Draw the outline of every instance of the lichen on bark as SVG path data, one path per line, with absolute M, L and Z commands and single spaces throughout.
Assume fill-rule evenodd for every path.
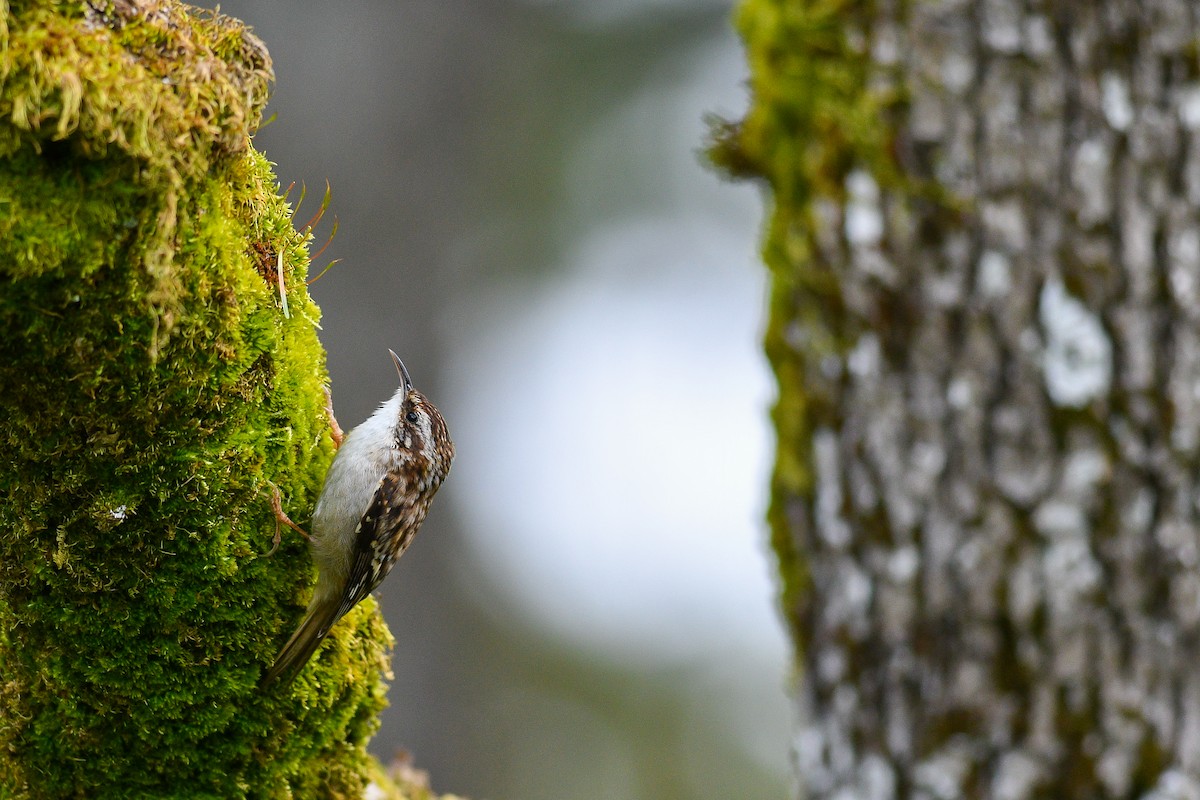
M 714 158 L 735 174 L 759 176 L 769 186 L 771 205 L 763 250 L 773 283 L 766 346 L 779 382 L 777 457 L 770 518 L 797 655 L 797 771 L 811 798 L 1158 798 L 1200 796 L 1200 579 L 1200 519 L 1195 478 L 1200 461 L 1200 226 L 1200 80 L 1197 8 L 1180 0 L 1125 2 L 744 0 L 737 15 L 751 67 L 752 104 L 744 119 L 719 131 Z
M 336 627 L 310 668 L 290 688 L 259 689 L 260 676 L 302 612 L 314 574 L 303 542 L 293 534 L 268 558 L 274 524 L 268 503 L 268 480 L 278 485 L 294 518 L 305 522 L 332 451 L 323 408 L 324 356 L 315 332 L 320 313 L 306 292 L 307 236 L 296 230 L 269 163 L 251 145 L 272 77 L 267 49 L 244 26 L 230 18 L 171 2 L 0 2 L 0 463 L 0 797 L 358 797 L 379 772 L 364 750 L 383 704 L 389 636 L 372 600 L 365 602 Z

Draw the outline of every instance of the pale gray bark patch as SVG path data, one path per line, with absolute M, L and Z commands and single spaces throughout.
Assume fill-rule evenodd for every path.
M 789 339 L 811 365 L 805 388 L 825 408 L 812 443 L 816 481 L 810 509 L 790 515 L 812 573 L 795 753 L 807 797 L 872 800 L 896 798 L 1200 798 L 1200 243 L 1200 69 L 1196 62 L 1198 6 L 1181 0 L 1074 2 L 948 1 L 878 5 L 878 19 L 862 40 L 875 65 L 872 89 L 904 88 L 908 103 L 897 148 L 903 165 L 915 178 L 938 181 L 968 209 L 966 220 L 956 220 L 896 191 L 862 164 L 848 174 L 844 198 L 817 198 L 815 258 L 837 275 L 845 313 L 790 330 Z M 843 364 L 826 345 L 839 339 L 850 343 Z
M 1078 300 L 1070 295 L 1057 276 L 1051 276 L 1043 285 L 1040 297 L 1039 317 L 1044 340 L 1042 364 L 1046 391 L 1052 403 L 1061 406 L 1084 407 L 1108 394 L 1112 375 L 1112 345 L 1100 319 Z

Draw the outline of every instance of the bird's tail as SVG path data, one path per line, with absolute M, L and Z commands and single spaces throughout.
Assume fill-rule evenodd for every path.
M 291 682 L 308 661 L 337 619 L 338 604 L 315 598 L 304 619 L 283 647 L 263 679 L 263 687 L 271 684 L 282 675 L 286 675 L 285 684 Z

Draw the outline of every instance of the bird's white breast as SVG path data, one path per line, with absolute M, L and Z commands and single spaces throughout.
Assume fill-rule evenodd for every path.
M 393 432 L 404 395 L 401 389 L 371 416 L 346 436 L 330 467 L 314 512 L 312 530 L 314 556 L 323 574 L 343 577 L 348 573 L 358 523 L 370 503 L 379 482 L 397 457 L 393 444 Z

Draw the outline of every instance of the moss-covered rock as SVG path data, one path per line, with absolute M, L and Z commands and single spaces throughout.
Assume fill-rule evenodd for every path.
M 338 625 L 307 670 L 288 688 L 259 689 L 260 676 L 301 615 L 314 574 L 302 539 L 293 535 L 268 559 L 275 524 L 268 503 L 268 480 L 280 485 L 288 512 L 304 523 L 333 450 L 323 408 L 324 356 L 315 332 L 319 313 L 304 287 L 309 254 L 267 161 L 250 146 L 272 75 L 265 47 L 237 21 L 164 1 L 91 3 L 0 2 L 0 797 L 353 797 L 376 772 L 364 749 L 383 704 L 388 634 L 372 601 L 365 602 Z

